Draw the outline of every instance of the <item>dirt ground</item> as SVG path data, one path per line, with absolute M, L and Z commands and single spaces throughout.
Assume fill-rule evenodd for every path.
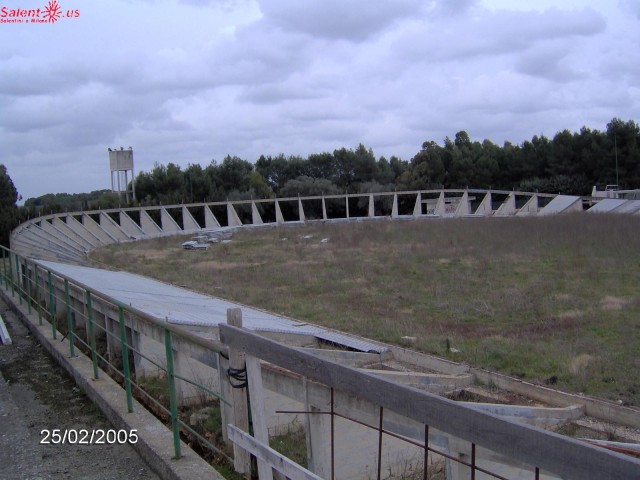
M 113 429 L 105 417 L 46 352 L 0 299 L 0 313 L 4 319 L 13 342 L 9 345 L 0 345 L 0 479 L 93 479 L 100 480 L 131 479 L 150 480 L 159 478 L 139 456 L 130 445 L 107 444 L 95 445 L 61 444 L 40 444 L 45 438 L 44 430 L 104 430 Z

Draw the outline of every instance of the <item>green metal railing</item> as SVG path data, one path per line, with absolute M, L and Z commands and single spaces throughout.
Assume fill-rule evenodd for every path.
M 208 340 L 123 303 L 55 270 L 21 256 L 1 245 L 0 283 L 14 298 L 17 294 L 19 305 L 26 303 L 30 314 L 35 307 L 39 326 L 50 323 L 53 339 L 57 339 L 59 334 L 63 334 L 68 343 L 70 357 L 78 356 L 78 349 L 91 359 L 94 379 L 108 372 L 123 385 L 128 412 L 134 412 L 134 392 L 169 418 L 170 431 L 173 437 L 175 459 L 181 457 L 181 433 L 188 432 L 217 455 L 233 463 L 231 457 L 181 418 L 176 383 L 181 381 L 194 387 L 208 398 L 215 398 L 221 403 L 232 405 L 221 394 L 192 378 L 180 375 L 176 371 L 173 345 L 177 339 L 196 345 L 218 355 L 218 368 L 220 368 L 220 356 L 228 358 L 227 347 L 218 342 Z M 158 361 L 138 349 L 128 339 L 127 333 L 133 320 L 144 323 L 152 328 L 161 330 L 164 338 L 164 357 Z M 166 396 L 169 400 L 168 408 L 141 384 L 129 360 L 131 354 L 157 368 L 167 379 Z M 97 337 L 107 338 L 107 345 L 117 346 L 122 362 L 121 366 L 117 365 L 109 353 L 103 354 L 97 346 Z M 96 315 L 102 308 L 103 312 L 111 312 L 115 318 L 102 322 L 96 321 Z M 59 325 L 58 306 L 63 304 L 66 321 Z M 109 327 L 110 322 L 118 323 L 118 333 L 114 333 Z M 82 335 L 77 325 L 84 320 L 86 326 Z M 62 325 L 66 332 L 58 330 Z

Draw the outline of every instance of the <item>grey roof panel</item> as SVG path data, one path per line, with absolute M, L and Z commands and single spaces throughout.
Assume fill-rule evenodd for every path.
M 558 195 L 552 199 L 544 208 L 540 210 L 539 215 L 544 215 L 562 213 L 570 209 L 577 202 L 581 201 L 581 197 L 577 196 L 562 195 Z
M 195 292 L 141 276 L 121 271 L 112 271 L 45 261 L 39 261 L 42 266 L 74 279 L 123 303 L 132 306 L 153 316 L 175 324 L 195 326 L 216 326 L 221 323 L 226 323 L 227 308 L 243 308 L 243 324 L 247 329 L 259 330 L 280 331 L 295 334 L 311 335 L 319 339 L 361 351 L 382 353 L 389 348 L 369 341 L 239 304 Z
M 597 203 L 587 210 L 587 212 L 600 213 L 610 213 L 610 212 L 626 203 L 626 200 L 620 199 L 603 199 Z
M 624 204 L 616 208 L 612 213 L 628 214 L 632 214 L 640 211 L 640 200 L 627 200 Z

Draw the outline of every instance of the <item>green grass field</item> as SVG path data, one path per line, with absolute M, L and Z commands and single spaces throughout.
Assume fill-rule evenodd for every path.
M 246 230 L 236 233 L 231 243 L 212 245 L 208 251 L 185 251 L 180 248 L 183 236 L 106 247 L 91 254 L 93 260 L 216 296 L 385 342 L 399 343 L 402 336 L 417 336 L 417 349 L 536 382 L 553 382 L 555 387 L 640 405 L 640 217 L 578 214 L 540 218 L 487 218 L 435 219 L 325 224 Z

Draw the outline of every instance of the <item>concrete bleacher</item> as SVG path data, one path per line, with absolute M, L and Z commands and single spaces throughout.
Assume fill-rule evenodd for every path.
M 185 233 L 195 233 L 205 229 L 234 228 L 249 226 L 291 224 L 309 221 L 305 211 L 311 208 L 311 202 L 322 202 L 322 221 L 403 218 L 460 217 L 472 216 L 477 217 L 523 215 L 533 215 L 563 212 L 563 196 L 536 193 L 464 189 L 460 190 L 443 190 L 354 194 L 298 198 L 219 202 L 152 207 L 134 207 L 105 210 L 53 214 L 29 220 L 15 229 L 11 236 L 11 248 L 17 252 L 31 258 L 70 262 L 83 262 L 88 252 L 96 248 L 110 244 Z M 368 201 L 369 206 L 365 215 L 354 215 L 349 209 L 349 201 L 355 198 Z M 340 203 L 344 202 L 346 212 L 344 217 L 329 217 L 326 204 L 329 200 Z M 392 208 L 383 214 L 377 214 L 373 204 L 382 199 L 391 200 Z M 285 218 L 280 205 L 288 202 L 297 205 L 297 212 L 293 218 Z M 261 206 L 275 212 L 275 217 L 270 220 L 261 216 Z M 412 208 L 403 212 L 404 204 L 399 203 L 399 196 L 403 199 L 411 198 Z M 238 212 L 250 206 L 250 218 L 241 217 Z M 516 209 L 516 197 L 527 200 L 522 207 Z M 477 207 L 472 208 L 472 203 L 475 198 L 482 199 Z M 551 202 L 545 207 L 540 209 L 541 199 Z M 575 197 L 571 197 L 571 209 L 576 208 Z M 499 196 L 503 201 L 495 201 Z M 199 211 L 198 215 L 191 213 Z
M 544 216 L 583 211 L 584 200 L 577 196 L 544 194 L 525 192 L 464 189 L 366 194 L 353 194 L 285 199 L 274 199 L 220 202 L 153 207 L 134 207 L 84 212 L 59 213 L 29 220 L 18 227 L 11 233 L 11 247 L 18 253 L 30 258 L 77 263 L 83 263 L 91 250 L 105 245 L 179 234 L 194 234 L 207 230 L 304 223 L 310 221 L 305 211 L 311 208 L 310 202 L 322 202 L 322 218 L 314 221 L 349 221 L 395 219 L 531 216 Z M 597 202 L 586 211 L 594 213 L 640 214 L 640 200 L 604 198 L 591 200 Z M 327 215 L 326 200 L 344 202 L 346 214 L 340 218 Z M 349 199 L 367 200 L 369 204 L 366 215 L 355 215 L 348 210 Z M 384 214 L 375 213 L 374 203 L 386 198 L 394 205 Z M 297 212 L 290 218 L 284 218 L 280 204 L 295 202 Z M 275 212 L 275 219 L 262 218 L 260 211 L 263 206 Z M 238 215 L 238 211 L 246 210 L 250 207 L 250 217 Z M 407 209 L 407 202 L 400 202 L 399 197 L 406 200 L 409 196 L 412 207 Z

